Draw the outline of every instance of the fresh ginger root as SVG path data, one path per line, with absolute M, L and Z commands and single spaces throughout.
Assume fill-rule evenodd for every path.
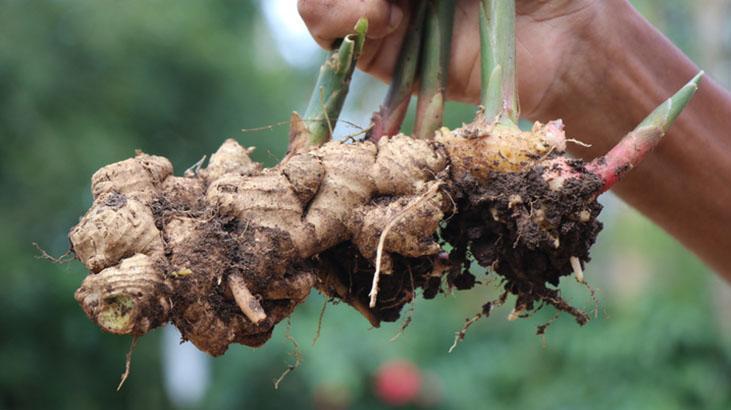
M 209 166 L 193 175 L 176 177 L 167 159 L 146 154 L 101 168 L 93 177 L 94 205 L 69 235 L 75 254 L 91 272 L 76 295 L 88 316 L 108 332 L 142 334 L 170 319 L 179 327 L 184 337 L 211 354 L 221 354 L 232 341 L 256 346 L 267 340 L 274 326 L 304 300 L 313 286 L 365 309 L 381 233 L 388 223 L 398 217 L 385 238 L 381 263 L 384 280 L 378 302 L 369 314 L 372 322 L 395 319 L 401 306 L 413 297 L 411 288 L 393 287 L 411 269 L 417 287 L 428 282 L 441 248 L 437 234 L 440 223 L 452 214 L 445 233 L 464 223 L 462 210 L 474 208 L 464 200 L 498 202 L 476 197 L 476 190 L 503 175 L 514 175 L 533 169 L 546 192 L 551 191 L 543 175 L 554 177 L 554 172 L 538 172 L 562 153 L 566 145 L 560 123 L 551 123 L 517 135 L 492 135 L 468 128 L 451 132 L 444 127 L 431 142 L 401 135 L 372 142 L 353 143 L 329 142 L 320 148 L 289 156 L 275 168 L 263 169 L 249 159 L 249 150 L 228 139 L 211 159 Z M 565 233 L 553 232 L 563 219 L 547 214 L 541 222 L 526 219 L 520 229 L 535 231 L 532 237 L 526 234 L 520 241 L 532 240 L 530 246 L 586 231 L 588 245 L 599 228 L 593 217 L 599 209 L 589 201 L 601 183 L 575 160 L 570 166 L 587 195 L 568 218 L 578 219 L 582 210 L 593 216 Z M 570 272 L 568 257 L 575 254 L 585 259 L 588 253 L 577 251 L 554 263 L 556 272 Z M 338 254 L 342 250 L 368 266 L 357 273 L 357 260 L 343 270 L 344 260 Z M 548 205 L 516 201 L 514 197 L 511 207 L 537 211 Z M 347 288 L 347 274 L 366 276 L 353 279 L 354 283 L 367 283 L 362 289 Z M 566 190 L 557 189 L 556 201 Z
M 356 307 L 373 324 L 397 319 L 401 307 L 415 297 L 411 284 L 433 297 L 438 291 L 444 273 L 449 284 L 461 289 L 473 286 L 467 254 L 506 278 L 506 290 L 518 295 L 516 310 L 531 309 L 535 302 L 545 302 L 574 314 L 579 322 L 587 321 L 585 314 L 568 306 L 548 284 L 557 285 L 560 276 L 574 273 L 573 257 L 588 262 L 589 249 L 602 226 L 596 219 L 601 208 L 595 197 L 607 188 L 602 175 L 621 175 L 623 169 L 605 170 L 602 158 L 589 165 L 564 156 L 565 138 L 560 121 L 535 125 L 530 133 L 489 124 L 480 117 L 475 123 L 453 131 L 442 127 L 432 140 L 418 140 L 402 135 L 354 143 L 333 142 L 288 157 L 273 169 L 263 169 L 249 158 L 250 151 L 229 138 L 213 156 L 207 168 L 182 177 L 174 176 L 168 159 L 140 153 L 136 157 L 104 167 L 92 176 L 93 206 L 69 235 L 74 253 L 91 272 L 75 295 L 87 315 L 107 332 L 140 335 L 171 320 L 186 339 L 215 356 L 223 353 L 232 342 L 257 346 L 269 339 L 274 325 L 291 314 L 315 287 Z M 379 242 L 383 245 L 380 269 L 382 275 L 374 308 L 368 308 Z M 445 266 L 441 255 L 444 242 L 453 246 Z M 383 242 L 383 230 L 391 224 Z M 621 142 L 616 149 L 628 149 Z
M 505 291 L 518 296 L 511 318 L 547 303 L 585 323 L 588 315 L 564 302 L 556 287 L 561 276 L 573 274 L 584 283 L 583 266 L 602 224 L 596 220 L 601 208 L 596 196 L 607 190 L 655 146 L 698 87 L 698 76 L 660 107 L 606 155 L 588 163 L 565 156 L 566 140 L 560 120 L 534 125 L 531 131 L 522 131 L 514 124 L 518 106 L 509 99 L 514 84 L 506 80 L 509 65 L 492 67 L 486 95 L 501 95 L 502 105 L 484 107 L 473 123 L 454 130 L 439 128 L 431 139 L 416 139 L 400 134 L 351 143 L 328 142 L 330 126 L 310 127 L 294 114 L 289 155 L 274 168 L 265 169 L 250 159 L 250 151 L 229 138 L 203 168 L 176 177 L 167 158 L 144 154 L 101 168 L 91 179 L 94 204 L 69 235 L 73 253 L 90 271 L 75 296 L 89 318 L 107 332 L 139 336 L 169 321 L 177 326 L 184 338 L 212 355 L 222 355 L 232 342 L 256 347 L 268 341 L 275 325 L 292 313 L 314 288 L 355 307 L 373 325 L 398 319 L 402 306 L 413 299 L 418 288 L 426 298 L 433 298 L 446 282 L 449 287 L 468 289 L 476 283 L 469 270 L 470 258 L 504 278 Z M 315 111 L 328 121 L 338 113 L 366 30 L 363 23 L 357 38 L 346 38 L 324 65 L 315 95 L 326 109 Z M 514 11 L 498 9 L 493 14 L 514 17 Z

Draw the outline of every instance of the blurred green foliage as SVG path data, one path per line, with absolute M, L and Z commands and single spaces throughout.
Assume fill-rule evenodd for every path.
M 242 134 L 241 129 L 279 123 L 294 109 L 302 109 L 314 82 L 317 67 L 291 68 L 278 55 L 260 15 L 259 3 L 235 0 L 184 1 L 0 0 L 0 279 L 0 409 L 172 408 L 164 388 L 159 330 L 142 339 L 134 357 L 131 376 L 121 393 L 114 392 L 130 339 L 101 333 L 84 315 L 71 296 L 86 272 L 78 262 L 58 266 L 39 258 L 32 241 L 58 256 L 67 250 L 66 232 L 90 204 L 89 177 L 100 166 L 131 156 L 135 148 L 168 156 L 180 173 L 230 136 L 257 148 L 256 159 L 272 165 L 286 149 L 286 126 Z M 695 259 L 653 225 L 613 200 L 604 219 L 611 221 L 595 251 L 595 261 L 586 271 L 593 284 L 600 288 L 600 316 L 583 329 L 564 316 L 549 328 L 545 341 L 535 335 L 535 326 L 552 318 L 549 309 L 518 323 L 506 323 L 507 307 L 474 325 L 463 343 L 448 355 L 453 335 L 487 298 L 496 296 L 495 285 L 415 304 L 413 322 L 400 339 L 390 342 L 400 323 L 374 331 L 350 308 L 328 306 L 318 344 L 310 346 L 323 300 L 316 294 L 294 315 L 291 327 L 305 360 L 274 392 L 272 382 L 292 360 L 290 343 L 284 336 L 286 324 L 279 327 L 270 343 L 258 350 L 235 346 L 222 358 L 212 360 L 211 382 L 200 408 L 313 408 L 316 402 L 340 400 L 357 409 L 383 406 L 373 395 L 371 379 L 379 366 L 390 359 L 405 358 L 420 366 L 429 383 L 434 408 L 571 408 L 620 409 L 731 408 L 731 352 L 728 335 L 729 312 L 717 308 L 718 282 Z M 686 24 L 691 2 L 636 1 L 641 11 L 693 56 L 693 26 Z M 590 309 L 592 304 L 586 290 L 567 279 L 567 298 Z M 468 119 L 473 108 L 454 104 L 447 122 L 454 126 Z

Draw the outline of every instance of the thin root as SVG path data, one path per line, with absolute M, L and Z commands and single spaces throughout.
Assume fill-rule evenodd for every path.
M 361 135 L 363 135 L 367 133 L 373 128 L 373 124 L 371 124 L 366 128 L 362 129 L 354 133 L 352 133 L 343 137 L 342 138 L 343 141 L 350 141 L 354 142 L 359 141 L 355 138 Z
M 390 337 L 389 342 L 393 342 L 397 340 L 403 334 L 406 329 L 412 322 L 415 309 L 415 305 L 416 293 L 413 275 L 413 273 L 409 271 L 410 275 L 412 294 L 412 299 L 409 304 L 409 308 L 407 312 L 406 316 L 401 325 L 398 332 L 391 338 Z
M 370 298 L 369 307 L 372 308 L 376 307 L 378 292 L 378 285 L 380 278 L 381 264 L 386 237 L 390 231 L 400 219 L 401 219 L 413 208 L 430 198 L 430 196 L 437 192 L 440 186 L 439 184 L 435 184 L 417 200 L 410 204 L 405 208 L 389 222 L 382 232 L 379 239 L 376 256 L 376 267 L 373 279 L 371 290 L 369 294 Z
M 542 347 L 546 349 L 547 343 L 545 334 L 548 328 L 560 317 L 560 313 L 556 313 L 552 318 L 545 323 L 542 324 L 537 327 L 536 334 L 540 336 L 541 336 Z
M 125 370 L 121 376 L 121 380 L 116 390 L 120 391 L 127 379 L 130 373 L 132 355 L 137 345 L 139 338 L 136 334 L 132 339 L 130 347 L 126 355 L 125 364 Z
M 189 176 L 197 176 L 201 168 L 207 157 L 206 155 L 203 155 L 202 158 L 188 168 L 184 173 L 184 175 Z
M 536 292 L 539 299 L 553 306 L 558 310 L 565 312 L 573 316 L 579 325 L 585 325 L 589 320 L 589 316 L 582 311 L 570 305 L 559 296 L 558 292 L 544 288 L 542 291 Z
M 586 148 L 592 147 L 592 145 L 581 141 L 573 138 L 570 138 L 566 139 L 566 142 L 570 142 L 574 143 L 583 147 L 588 147 Z
M 593 312 L 594 318 L 598 318 L 599 303 L 599 299 L 598 299 L 596 290 L 586 282 L 582 284 L 587 288 L 590 293 L 591 298 L 593 302 Z M 606 310 L 605 312 L 605 317 L 606 315 Z
M 283 120 L 285 121 L 280 121 L 273 124 L 268 125 L 259 127 L 249 128 L 245 128 L 240 130 L 242 133 L 255 132 L 270 130 L 276 127 L 290 124 L 290 120 Z
M 469 328 L 476 322 L 483 317 L 483 312 L 476 313 L 476 315 L 469 319 L 467 319 L 465 324 L 461 330 L 455 333 L 454 341 L 450 348 L 449 347 L 448 353 L 451 353 L 464 338 Z
M 526 310 L 525 306 L 515 306 L 507 317 L 508 322 L 509 321 L 514 321 L 521 317 L 525 314 Z
M 584 284 L 586 283 L 584 276 L 583 271 L 580 260 L 576 256 L 572 256 L 569 260 L 575 276 L 577 282 Z
M 320 337 L 322 326 L 324 316 L 328 303 L 332 301 L 334 299 L 330 298 L 326 298 L 324 301 L 319 314 L 317 326 L 315 335 L 313 338 L 312 342 L 312 346 L 315 346 Z
M 412 305 L 409 309 L 406 317 L 402 323 L 399 330 L 393 337 L 389 339 L 389 342 L 393 342 L 397 340 L 402 335 L 408 326 L 412 323 L 413 319 L 413 314 L 414 310 Z
M 287 326 L 285 335 L 286 339 L 290 341 L 293 346 L 293 350 L 290 354 L 294 356 L 295 362 L 289 365 L 284 371 L 274 382 L 274 389 L 277 390 L 280 384 L 287 376 L 289 374 L 295 370 L 300 367 L 302 360 L 302 355 L 297 342 L 291 334 L 291 318 L 287 318 Z
M 594 305 L 593 308 L 593 313 L 595 318 L 599 317 L 598 316 L 599 301 L 598 300 L 595 289 L 589 285 L 584 276 L 582 267 L 580 261 L 577 257 L 573 256 L 569 259 L 574 273 L 575 277 L 578 282 L 586 287 L 590 293 Z
M 32 242 L 33 245 L 41 254 L 35 257 L 39 259 L 47 260 L 55 264 L 64 264 L 68 263 L 73 260 L 73 256 L 71 250 L 68 251 L 62 255 L 58 257 L 54 257 L 49 254 L 36 242 Z
M 502 306 L 505 302 L 509 293 L 505 291 L 495 300 L 487 302 L 482 306 L 482 310 L 473 317 L 469 319 L 466 319 L 466 323 L 460 331 L 455 333 L 455 338 L 453 343 L 448 352 L 451 353 L 463 339 L 464 339 L 469 328 L 482 317 L 488 317 L 494 308 Z
M 239 130 L 243 133 L 255 132 L 264 131 L 270 130 L 280 126 L 289 125 L 291 121 L 289 120 L 283 120 L 272 124 L 258 127 L 246 128 Z M 342 119 L 338 121 L 359 129 L 364 130 L 361 126 L 352 122 Z M 303 118 L 302 120 L 305 122 L 314 122 L 319 120 L 315 119 L 311 119 Z

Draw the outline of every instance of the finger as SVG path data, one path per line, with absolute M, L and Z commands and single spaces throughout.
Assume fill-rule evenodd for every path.
M 358 62 L 358 67 L 362 70 L 379 79 L 387 83 L 390 82 L 393 73 L 400 53 L 402 44 L 407 32 L 410 28 L 414 3 L 409 0 L 391 0 L 391 2 L 397 4 L 404 12 L 400 25 L 393 31 L 389 34 L 381 38 L 368 40 L 365 44 L 363 51 Z
M 332 48 L 334 41 L 352 32 L 354 26 L 359 18 L 364 17 L 368 19 L 369 26 L 367 36 L 371 39 L 379 39 L 388 35 L 397 29 L 403 20 L 403 10 L 398 4 L 387 0 L 363 0 L 356 2 L 348 0 L 298 0 L 298 11 L 305 22 L 311 34 L 321 47 L 328 49 Z
M 479 104 L 481 80 L 479 27 L 478 23 L 479 15 L 479 1 L 467 0 L 462 0 L 457 2 L 455 13 L 455 21 L 452 38 L 449 73 L 449 82 L 447 90 L 447 98 L 473 104 Z

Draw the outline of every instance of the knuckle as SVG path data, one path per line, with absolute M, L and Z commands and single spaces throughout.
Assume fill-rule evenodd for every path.
M 331 33 L 329 33 L 330 29 L 330 25 L 327 20 L 330 14 L 330 10 L 333 6 L 332 1 L 328 0 L 298 0 L 298 11 L 305 24 L 313 37 L 322 47 L 327 48 L 327 45 L 330 41 Z
M 328 1 L 318 0 L 298 0 L 297 7 L 300 15 L 310 29 L 320 24 L 323 17 L 327 15 Z

